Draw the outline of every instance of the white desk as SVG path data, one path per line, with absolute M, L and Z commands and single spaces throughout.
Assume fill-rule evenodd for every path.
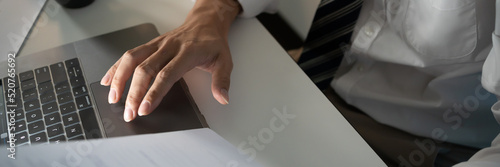
M 255 150 L 257 162 L 267 166 L 386 166 L 328 100 L 323 95 L 256 19 L 246 20 L 238 20 L 234 23 L 229 36 L 230 46 L 234 63 L 230 93 L 230 104 L 226 106 L 219 105 L 212 97 L 210 90 L 210 74 L 197 70 L 192 70 L 185 77 L 193 96 L 201 111 L 205 116 L 211 128 L 234 145 L 241 148 L 243 152 Z M 35 31 L 27 42 L 22 54 L 28 54 L 78 40 L 147 22 L 155 23 L 161 34 L 174 29 L 182 23 L 189 10 L 193 5 L 190 0 L 97 0 L 90 6 L 75 10 L 62 9 L 51 0 L 47 6 L 41 20 L 37 23 Z M 281 119 L 274 113 L 272 109 L 295 115 L 286 125 L 282 124 Z M 256 148 L 250 144 L 251 136 L 255 136 L 259 144 Z

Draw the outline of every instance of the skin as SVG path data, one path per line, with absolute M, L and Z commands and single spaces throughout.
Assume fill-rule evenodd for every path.
M 179 27 L 152 40 L 147 43 L 127 51 L 108 71 L 101 81 L 101 85 L 110 86 L 110 91 L 108 99 L 109 103 L 115 103 L 119 101 L 123 93 L 126 82 L 133 76 L 129 92 L 126 100 L 124 114 L 124 121 L 130 122 L 138 116 L 148 115 L 156 108 L 175 82 L 179 80 L 184 74 L 194 68 L 200 68 L 212 74 L 212 83 L 211 87 L 214 98 L 222 105 L 228 104 L 229 99 L 228 92 L 230 84 L 230 76 L 233 66 L 229 49 L 227 36 L 231 24 L 242 9 L 237 0 L 197 0 L 193 8 L 188 15 L 184 23 Z M 148 90 L 149 84 L 154 78 L 154 82 Z

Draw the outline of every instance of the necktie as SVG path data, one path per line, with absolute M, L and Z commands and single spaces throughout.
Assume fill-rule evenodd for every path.
M 327 88 L 333 77 L 343 57 L 343 53 L 342 46 L 346 45 L 349 43 L 355 24 L 360 12 L 363 0 L 322 0 L 317 10 L 309 33 L 304 43 L 304 50 L 298 62 L 300 66 L 315 84 L 321 89 Z

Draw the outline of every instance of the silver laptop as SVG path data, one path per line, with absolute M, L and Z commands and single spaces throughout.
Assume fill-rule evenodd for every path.
M 107 97 L 110 88 L 99 85 L 99 81 L 112 64 L 116 62 L 126 50 L 133 48 L 149 41 L 160 34 L 153 24 L 142 24 L 136 26 L 39 52 L 31 55 L 22 56 L 15 58 L 15 73 L 10 68 L 13 62 L 5 61 L 0 63 L 0 125 L 0 146 L 7 144 L 10 134 L 15 134 L 16 145 L 27 145 L 35 143 L 57 143 L 72 140 L 80 140 L 173 131 L 209 127 L 191 97 L 186 85 L 183 80 L 176 83 L 165 97 L 159 107 L 148 116 L 139 117 L 127 124 L 123 119 L 124 102 L 127 92 L 123 96 L 121 101 L 115 104 L 107 104 Z

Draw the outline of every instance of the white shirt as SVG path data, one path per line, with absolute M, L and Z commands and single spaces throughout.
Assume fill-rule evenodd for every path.
M 494 95 L 488 94 L 481 87 L 481 73 L 484 61 L 491 49 L 491 35 L 494 29 L 495 1 L 455 0 L 426 0 L 412 1 L 405 1 L 387 1 L 387 6 L 381 1 L 365 1 L 353 37 L 351 52 L 348 59 L 356 59 L 354 63 L 345 62 L 340 66 L 340 71 L 331 85 L 344 100 L 362 110 L 379 122 L 405 131 L 417 135 L 432 138 L 432 134 L 442 130 L 446 135 L 445 141 L 478 148 L 483 148 L 489 146 L 494 137 L 499 133 L 500 129 L 490 110 L 496 99 Z
M 500 37 L 493 34 L 495 26 L 495 2 L 490 0 L 390 0 L 380 1 L 365 1 L 352 38 L 353 42 L 350 53 L 346 57 L 331 85 L 344 100 L 360 109 L 379 122 L 405 131 L 417 135 L 444 141 L 478 148 L 491 147 L 480 151 L 468 162 L 459 165 L 500 165 L 500 135 L 492 142 L 500 131 L 500 103 L 494 95 L 487 92 L 483 88 L 499 96 L 500 92 Z M 272 6 L 275 2 L 271 0 L 239 0 L 243 8 L 243 15 L 248 17 Z

